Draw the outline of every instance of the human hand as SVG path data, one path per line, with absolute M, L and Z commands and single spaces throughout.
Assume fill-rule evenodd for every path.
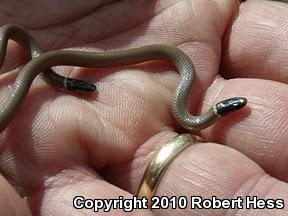
M 210 142 L 194 145 L 188 148 L 175 159 L 163 177 L 156 193 L 157 196 L 193 196 L 229 198 L 240 196 L 255 195 L 259 198 L 281 198 L 287 201 L 286 152 L 286 104 L 285 91 L 287 80 L 286 76 L 287 16 L 288 6 L 282 3 L 256 0 L 245 3 L 239 8 L 237 1 L 192 0 L 188 1 L 123 1 L 79 3 L 75 2 L 50 2 L 43 18 L 44 1 L 34 1 L 29 5 L 14 4 L 10 1 L 1 3 L 2 18 L 1 23 L 15 23 L 22 25 L 32 33 L 45 50 L 75 47 L 97 51 L 135 47 L 145 44 L 163 43 L 179 47 L 191 57 L 197 69 L 197 81 L 191 97 L 191 112 L 207 110 L 215 102 L 234 96 L 245 96 L 249 99 L 248 109 L 227 116 L 200 134 Z M 40 78 L 36 79 L 25 104 L 6 130 L 0 136 L 0 144 L 5 147 L 0 156 L 2 177 L 0 181 L 1 200 L 0 207 L 3 215 L 28 215 L 30 211 L 35 215 L 69 215 L 73 214 L 92 215 L 94 210 L 78 210 L 73 207 L 73 198 L 78 195 L 93 199 L 125 197 L 130 198 L 136 193 L 138 185 L 153 151 L 176 134 L 175 130 L 180 131 L 171 115 L 171 97 L 176 85 L 177 73 L 168 63 L 154 62 L 148 64 L 124 68 L 92 69 L 61 67 L 55 71 L 75 77 L 95 82 L 99 92 L 97 96 L 74 95 L 54 89 Z M 224 210 L 187 209 L 133 210 L 135 215 L 221 215 L 226 214 L 261 215 L 286 215 L 288 210 Z M 1 71 L 8 72 L 0 76 L 2 105 L 19 69 L 11 70 L 27 61 L 23 49 L 11 42 L 7 62 Z M 27 195 L 27 203 L 13 190 L 4 177 Z M 111 210 L 110 215 L 127 215 L 121 209 Z M 240 79 L 224 80 L 217 75 L 221 64 L 220 75 L 229 78 L 237 77 Z

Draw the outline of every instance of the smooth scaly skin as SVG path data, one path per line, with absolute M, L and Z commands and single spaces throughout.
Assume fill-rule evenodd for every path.
M 121 51 L 117 51 L 105 53 L 94 53 L 75 51 L 53 51 L 39 56 L 42 52 L 41 48 L 35 40 L 27 33 L 20 28 L 13 26 L 9 27 L 13 30 L 10 36 L 6 36 L 3 30 L 6 26 L 0 28 L 0 67 L 2 66 L 5 56 L 7 42 L 10 37 L 30 50 L 32 58 L 39 57 L 29 62 L 18 75 L 11 95 L 0 111 L 0 132 L 5 129 L 23 103 L 32 82 L 37 75 L 43 70 L 47 81 L 54 85 L 59 86 L 71 90 L 91 91 L 95 90 L 94 86 L 88 82 L 71 79 L 67 83 L 67 79 L 53 72 L 50 68 L 57 65 L 70 65 L 88 67 L 107 67 L 121 65 L 137 64 L 145 61 L 156 60 L 168 60 L 175 64 L 180 74 L 180 79 L 172 100 L 172 111 L 175 118 L 180 125 L 185 128 L 196 131 L 207 127 L 214 123 L 218 117 L 228 114 L 245 106 L 248 101 L 244 98 L 233 98 L 222 101 L 215 105 L 207 112 L 200 116 L 194 116 L 189 113 L 186 107 L 186 100 L 195 78 L 195 71 L 193 63 L 185 53 L 178 49 L 164 45 L 151 45 L 133 49 Z M 288 3 L 288 0 L 270 0 L 286 3 Z M 8 24 L 5 28 L 9 28 Z
M 36 58 L 40 56 L 43 52 L 40 46 L 34 38 L 26 31 L 20 27 L 15 25 L 7 24 L 8 25 L 1 26 L 0 29 L 0 67 L 3 65 L 5 58 L 8 41 L 9 39 L 13 40 L 18 43 L 29 51 L 31 58 Z M 86 81 L 74 79 L 69 78 L 69 81 L 73 88 L 67 88 L 67 78 L 57 74 L 52 69 L 48 68 L 43 72 L 44 79 L 51 84 L 56 86 L 62 88 L 75 91 L 93 91 L 97 88 L 94 85 Z M 88 87 L 82 89 L 83 83 Z
M 187 55 L 182 51 L 180 49 L 165 45 L 157 44 L 153 45 L 149 45 L 138 48 L 130 49 L 122 51 L 115 51 L 100 53 L 66 50 L 51 51 L 43 54 L 38 57 L 31 60 L 22 70 L 17 77 L 14 87 L 9 98 L 0 111 L 0 132 L 4 130 L 15 114 L 21 106 L 28 92 L 30 86 L 35 77 L 42 71 L 46 70 L 54 66 L 64 65 L 68 65 L 84 67 L 108 67 L 135 64 L 153 60 L 162 60 L 171 61 L 176 67 L 180 74 L 180 79 L 172 100 L 172 111 L 175 118 L 180 125 L 191 130 L 199 130 L 209 126 L 221 115 L 225 115 L 241 108 L 246 105 L 246 98 L 234 98 L 226 100 L 215 105 L 206 113 L 200 116 L 193 116 L 187 111 L 186 104 L 187 98 L 195 78 L 195 71 L 193 63 Z

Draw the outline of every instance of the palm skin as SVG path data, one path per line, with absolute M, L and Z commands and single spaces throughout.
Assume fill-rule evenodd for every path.
M 231 198 L 239 196 L 255 195 L 259 197 L 288 199 L 287 170 L 287 109 L 287 58 L 288 6 L 284 3 L 255 0 L 239 4 L 236 0 L 216 1 L 208 0 L 172 1 L 88 1 L 29 1 L 4 1 L 0 2 L 1 24 L 14 23 L 24 26 L 35 37 L 46 51 L 65 48 L 99 51 L 131 48 L 146 44 L 163 43 L 182 48 L 193 60 L 197 70 L 197 83 L 191 96 L 190 111 L 206 111 L 212 104 L 223 99 L 240 95 L 248 98 L 249 102 L 247 109 L 228 116 L 200 133 L 208 143 L 191 146 L 174 160 L 161 181 L 156 196 L 193 196 Z M 93 81 L 98 86 L 98 94 L 73 94 L 51 87 L 39 77 L 34 82 L 24 106 L 10 125 L 0 136 L 1 151 L 0 164 L 2 176 L 0 180 L 0 208 L 3 215 L 76 215 L 80 212 L 72 207 L 73 196 L 80 195 L 90 198 L 114 198 L 120 196 L 128 198 L 135 194 L 143 173 L 153 151 L 176 134 L 183 132 L 176 124 L 172 117 L 170 103 L 177 79 L 177 74 L 171 65 L 161 62 L 153 62 L 148 64 L 128 67 L 99 69 L 60 67 L 55 70 L 61 74 Z M 3 104 L 16 75 L 29 58 L 27 52 L 11 41 L 0 79 L 1 93 L 1 104 Z M 182 210 L 165 209 L 155 210 L 134 210 L 134 215 L 225 215 L 228 210 L 204 210 L 187 208 Z M 288 209 L 278 210 L 230 210 L 228 215 L 286 215 Z M 118 209 L 107 214 L 122 215 L 130 214 Z M 81 210 L 81 215 L 94 215 L 92 210 Z M 14 188 L 26 196 L 27 200 L 20 197 Z M 225 80 L 220 76 L 237 79 Z

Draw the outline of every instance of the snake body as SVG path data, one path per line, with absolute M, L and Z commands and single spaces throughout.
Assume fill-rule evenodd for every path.
M 126 50 L 105 52 L 101 53 L 67 50 L 59 50 L 43 53 L 40 47 L 34 39 L 26 32 L 22 29 L 11 25 L 1 27 L 7 31 L 0 31 L 1 52 L 0 57 L 1 62 L 4 58 L 8 39 L 11 38 L 30 50 L 33 59 L 25 65 L 18 75 L 10 95 L 4 105 L 2 105 L 0 112 L 0 132 L 4 130 L 22 105 L 33 80 L 40 72 L 44 72 L 45 79 L 54 85 L 74 91 L 80 88 L 89 91 L 95 89 L 91 83 L 84 81 L 65 78 L 53 72 L 50 68 L 54 66 L 67 65 L 83 67 L 106 67 L 130 65 L 155 60 L 160 60 L 169 61 L 174 64 L 181 75 L 172 100 L 172 113 L 177 122 L 183 127 L 193 131 L 196 131 L 207 127 L 214 123 L 217 118 L 221 116 L 237 110 L 245 106 L 247 102 L 246 98 L 239 97 L 231 98 L 220 102 L 215 105 L 209 110 L 201 116 L 195 116 L 190 114 L 187 109 L 186 102 L 191 88 L 195 79 L 195 71 L 193 63 L 189 57 L 181 50 L 171 46 L 160 44 L 148 45 L 136 48 Z M 72 84 L 69 84 L 70 80 Z
M 2 66 L 4 61 L 7 47 L 8 40 L 11 39 L 18 43 L 28 50 L 32 58 L 37 58 L 42 54 L 42 50 L 40 46 L 37 42 L 28 32 L 21 28 L 15 25 L 6 24 L 0 28 L 0 67 Z M 43 73 L 43 76 L 46 81 L 53 85 L 70 90 L 77 91 L 83 91 L 87 92 L 90 91 L 94 91 L 96 87 L 91 83 L 84 81 L 75 79 L 67 78 L 57 74 L 50 68 L 46 68 Z

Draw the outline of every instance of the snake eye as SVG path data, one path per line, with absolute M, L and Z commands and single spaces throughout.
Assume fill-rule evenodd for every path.
M 215 105 L 215 106 L 217 113 L 218 114 L 223 116 L 240 109 L 243 107 L 247 104 L 247 99 L 243 97 L 235 97 L 233 98 L 227 99 L 220 102 Z
M 69 90 L 73 91 L 88 92 L 94 91 L 96 90 L 96 86 L 93 84 L 87 81 L 78 80 L 76 79 L 66 78 L 65 83 L 65 87 Z

